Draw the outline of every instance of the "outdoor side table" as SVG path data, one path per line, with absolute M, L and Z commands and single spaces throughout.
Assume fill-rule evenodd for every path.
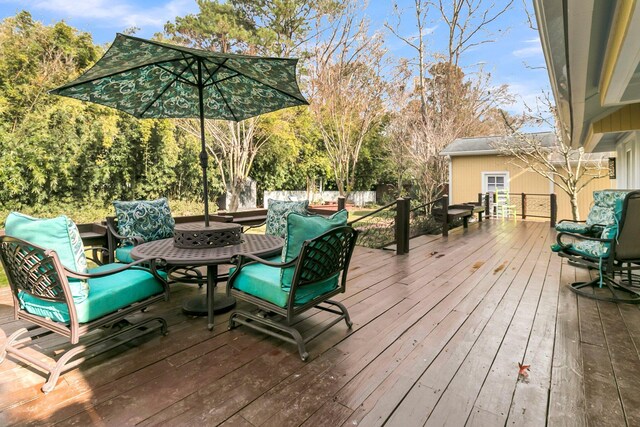
M 181 248 L 174 246 L 174 238 L 153 241 L 135 246 L 131 252 L 131 256 L 134 260 L 150 257 L 161 258 L 165 260 L 167 265 L 177 267 L 200 266 L 207 266 L 207 282 L 206 295 L 198 295 L 185 301 L 183 305 L 183 312 L 192 315 L 207 315 L 208 329 L 212 331 L 214 323 L 213 318 L 214 311 L 223 311 L 235 305 L 235 298 L 224 296 L 215 297 L 215 289 L 218 272 L 218 264 L 229 264 L 233 256 L 242 253 L 252 254 L 261 257 L 267 257 L 279 254 L 282 249 L 284 240 L 277 236 L 254 234 L 243 234 L 241 244 L 218 247 L 192 248 Z

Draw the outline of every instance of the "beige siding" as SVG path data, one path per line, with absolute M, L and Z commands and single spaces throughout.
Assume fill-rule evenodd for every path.
M 580 219 L 584 220 L 586 217 L 593 203 L 592 191 L 604 189 L 617 188 L 608 177 L 592 180 L 581 192 L 578 197 L 578 204 Z M 571 219 L 572 217 L 570 200 L 567 194 L 558 187 L 556 185 L 555 193 L 557 194 L 558 208 L 558 220 L 565 219 Z
M 636 130 L 640 130 L 640 103 L 624 105 L 618 110 L 593 123 L 592 128 L 595 134 Z
M 482 172 L 509 172 L 509 190 L 513 193 L 548 194 L 552 191 L 548 180 L 532 171 L 527 171 L 512 163 L 512 158 L 503 156 L 491 155 L 484 156 L 452 156 L 452 170 L 451 195 L 454 203 L 459 203 L 478 200 L 478 193 L 482 192 Z M 591 182 L 579 196 L 579 209 L 581 217 L 585 217 L 592 203 L 592 192 L 598 189 L 613 188 L 614 186 L 608 178 L 602 178 Z M 571 208 L 568 196 L 561 189 L 556 187 L 555 192 L 558 197 L 558 219 L 571 218 Z

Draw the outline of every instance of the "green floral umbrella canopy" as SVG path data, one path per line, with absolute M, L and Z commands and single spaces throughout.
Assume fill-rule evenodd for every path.
M 202 152 L 200 156 L 203 170 L 206 222 L 208 226 L 208 194 L 206 174 L 207 155 L 205 146 L 203 118 L 239 121 L 258 115 L 288 107 L 308 104 L 297 86 L 295 70 L 298 59 L 259 57 L 218 53 L 163 43 L 118 34 L 107 52 L 93 67 L 73 82 L 51 91 L 51 93 L 109 106 L 126 112 L 138 118 L 201 118 Z

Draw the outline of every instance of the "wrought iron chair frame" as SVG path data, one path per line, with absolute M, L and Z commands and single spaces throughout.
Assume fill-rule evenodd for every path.
M 605 301 L 631 303 L 636 304 L 640 303 L 640 286 L 635 285 L 633 271 L 640 270 L 640 250 L 637 257 L 630 257 L 620 258 L 619 253 L 621 249 L 619 241 L 623 239 L 627 240 L 627 236 L 621 237 L 625 230 L 625 226 L 631 221 L 639 222 L 640 218 L 627 218 L 628 204 L 631 199 L 640 199 L 640 191 L 633 191 L 626 196 L 623 204 L 621 220 L 620 219 L 618 238 L 606 239 L 565 232 L 558 233 L 557 242 L 563 250 L 557 254 L 575 265 L 600 271 L 598 277 L 588 282 L 575 282 L 570 285 L 571 290 L 580 295 L 590 298 Z M 610 245 L 608 257 L 603 259 L 568 252 L 570 246 L 562 240 L 566 237 L 585 241 L 596 241 Z M 587 288 L 599 287 L 601 281 L 612 295 L 611 297 L 595 292 L 588 292 Z M 627 276 L 626 280 L 616 281 L 615 277 L 616 273 L 622 277 Z M 630 239 L 637 243 L 640 236 L 632 236 Z M 640 226 L 633 224 L 636 228 Z
M 0 259 L 8 277 L 14 304 L 14 319 L 27 321 L 35 325 L 19 329 L 9 336 L 0 349 L 0 364 L 9 354 L 35 365 L 50 374 L 42 389 L 44 393 L 50 392 L 55 386 L 61 374 L 77 366 L 90 358 L 159 329 L 163 335 L 167 335 L 167 323 L 162 317 L 155 317 L 143 320 L 135 324 L 127 323 L 125 327 L 118 329 L 125 317 L 158 302 L 169 300 L 169 287 L 165 279 L 157 273 L 156 265 L 162 260 L 150 259 L 143 259 L 106 272 L 88 274 L 72 271 L 63 266 L 56 252 L 13 237 L 0 236 Z M 87 323 L 79 323 L 74 301 L 69 286 L 68 278 L 85 279 L 106 277 L 129 269 L 142 269 L 150 272 L 162 284 L 163 290 L 161 294 L 154 295 Z M 18 296 L 19 290 L 47 301 L 66 303 L 70 320 L 67 324 L 30 313 L 20 307 Z M 50 361 L 43 361 L 24 350 L 28 343 L 53 333 L 57 333 L 68 339 L 72 347 L 66 350 L 56 359 L 47 357 Z M 107 327 L 107 335 L 91 339 L 80 344 L 80 338 L 98 329 Z M 99 345 L 127 333 L 126 341 L 116 341 L 106 344 L 93 352 L 89 352 Z M 160 324 L 152 328 L 146 326 L 156 322 Z
M 232 261 L 237 267 L 230 276 L 227 286 L 227 294 L 256 305 L 264 313 L 273 313 L 283 317 L 284 321 L 280 322 L 243 310 L 234 310 L 229 319 L 229 329 L 233 329 L 239 323 L 269 335 L 297 345 L 301 360 L 306 361 L 309 355 L 304 345 L 344 319 L 349 329 L 353 326 L 347 308 L 340 302 L 328 299 L 346 291 L 346 283 L 349 264 L 357 239 L 358 231 L 349 226 L 342 226 L 331 230 L 313 239 L 305 241 L 297 258 L 285 263 L 270 262 L 252 255 L 239 254 Z M 249 294 L 233 288 L 234 281 L 244 266 L 255 262 L 269 266 L 283 268 L 295 266 L 293 278 L 285 308 Z M 305 337 L 292 325 L 295 317 L 312 308 L 320 309 L 338 316 L 319 330 Z M 333 290 L 323 294 L 304 304 L 295 305 L 296 291 L 302 287 L 318 283 L 339 274 L 338 286 Z M 340 235 L 344 236 L 340 241 L 337 262 L 329 269 L 320 273 L 314 271 L 314 255 L 328 245 L 328 239 L 334 239 Z

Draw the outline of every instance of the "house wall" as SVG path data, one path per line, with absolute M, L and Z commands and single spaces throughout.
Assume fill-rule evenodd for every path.
M 548 180 L 532 171 L 527 171 L 512 163 L 515 160 L 511 157 L 494 155 L 487 155 L 483 156 L 452 156 L 451 161 L 451 181 L 450 185 L 451 191 L 450 197 L 453 203 L 476 201 L 479 193 L 483 191 L 483 172 L 509 172 L 509 191 L 513 193 L 546 194 L 556 191 L 558 204 L 558 219 L 571 218 L 571 207 L 569 198 L 561 189 L 555 188 Z M 593 181 L 582 191 L 579 197 L 579 211 L 581 218 L 585 218 L 593 202 L 592 192 L 596 190 L 616 187 L 608 178 L 602 178 Z
M 633 132 L 616 145 L 617 188 L 624 189 L 640 189 L 640 132 Z

